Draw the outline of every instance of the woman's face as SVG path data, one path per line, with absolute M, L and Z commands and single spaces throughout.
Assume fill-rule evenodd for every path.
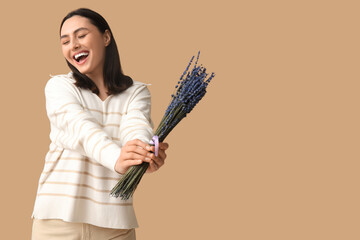
M 89 19 L 81 16 L 73 16 L 65 21 L 61 29 L 60 38 L 63 54 L 67 61 L 77 68 L 81 73 L 86 75 L 91 78 L 93 77 L 102 76 L 105 57 L 105 48 L 110 42 L 110 33 L 107 29 L 103 35 L 96 26 L 90 23 Z

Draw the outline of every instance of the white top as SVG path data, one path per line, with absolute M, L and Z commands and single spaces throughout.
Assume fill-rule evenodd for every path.
M 61 219 L 68 222 L 78 222 L 87 223 L 101 227 L 129 229 L 138 227 L 137 221 L 133 207 L 133 198 L 126 200 L 110 196 L 110 192 L 122 176 L 113 169 L 120 154 L 121 148 L 128 140 L 139 139 L 149 144 L 153 134 L 153 123 L 151 119 L 151 96 L 146 84 L 135 81 L 133 85 L 120 94 L 110 95 L 104 102 L 95 94 L 89 90 L 85 90 L 77 87 L 71 71 L 67 74 L 57 75 L 49 79 L 45 86 L 46 108 L 51 127 L 50 138 L 51 142 L 45 158 L 44 168 L 40 176 L 34 208 L 31 218 L 42 219 Z

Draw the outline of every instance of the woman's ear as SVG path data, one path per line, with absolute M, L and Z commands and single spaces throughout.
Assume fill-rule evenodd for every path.
M 111 34 L 109 30 L 107 29 L 106 29 L 103 35 L 104 36 L 104 40 L 105 46 L 106 47 L 110 44 L 111 40 Z

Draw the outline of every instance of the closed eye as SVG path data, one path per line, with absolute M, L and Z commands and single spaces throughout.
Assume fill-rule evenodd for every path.
M 79 36 L 79 38 L 84 38 L 86 35 L 87 34 Z

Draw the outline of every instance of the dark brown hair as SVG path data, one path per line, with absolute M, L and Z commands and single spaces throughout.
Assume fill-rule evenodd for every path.
M 125 90 L 133 84 L 133 81 L 131 77 L 124 75 L 121 66 L 120 59 L 116 43 L 111 30 L 107 22 L 101 15 L 94 11 L 86 8 L 79 8 L 67 14 L 62 21 L 60 27 L 60 34 L 64 22 L 68 19 L 76 15 L 88 18 L 93 25 L 96 26 L 101 33 L 104 33 L 107 28 L 110 33 L 111 37 L 110 44 L 106 47 L 105 56 L 103 76 L 104 76 L 104 83 L 108 91 L 107 93 L 108 95 L 115 94 L 119 93 Z M 76 67 L 75 67 L 66 60 L 68 65 L 71 70 L 76 81 L 75 85 L 78 87 L 91 90 L 94 94 L 99 94 L 99 90 L 94 82 L 88 77 L 84 74 L 80 73 Z

